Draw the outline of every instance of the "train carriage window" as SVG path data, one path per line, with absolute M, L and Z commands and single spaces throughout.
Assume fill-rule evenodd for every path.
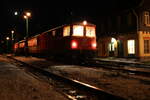
M 34 38 L 28 41 L 28 46 L 36 46 L 37 44 L 37 38 Z
M 90 26 L 86 26 L 86 36 L 89 37 L 95 37 L 95 27 Z
M 15 50 L 16 49 L 18 48 L 18 44 L 17 42 L 14 46 Z
M 52 32 L 52 36 L 55 36 L 56 32 L 55 30 L 53 31 Z
M 73 28 L 73 36 L 83 36 L 84 34 L 84 30 L 83 32 L 84 28 L 84 27 L 80 25 L 74 25 Z
M 62 35 L 63 30 L 64 29 L 60 28 L 56 30 L 55 31 L 55 36 L 58 38 L 63 37 L 63 33 Z
M 19 48 L 23 48 L 25 46 L 25 42 L 21 42 L 19 45 Z
M 70 34 L 70 26 L 66 26 L 65 28 L 64 26 L 63 32 L 63 36 L 69 36 Z

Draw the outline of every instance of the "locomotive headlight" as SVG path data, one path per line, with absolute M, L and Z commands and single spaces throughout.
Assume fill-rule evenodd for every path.
M 79 46 L 78 45 L 77 41 L 73 40 L 72 40 L 71 44 L 71 48 L 74 49 L 75 49 Z
M 97 45 L 96 42 L 92 42 L 91 46 L 92 46 L 93 49 L 96 49 Z

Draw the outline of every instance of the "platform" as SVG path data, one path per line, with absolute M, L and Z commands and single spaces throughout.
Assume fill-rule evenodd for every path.
M 14 66 L 16 65 L 9 64 L 7 59 L 0 56 L 0 96 L 1 100 L 66 100 L 66 98 L 62 95 L 54 90 L 52 86 L 45 82 L 41 80 L 40 80 L 35 76 L 21 68 Z

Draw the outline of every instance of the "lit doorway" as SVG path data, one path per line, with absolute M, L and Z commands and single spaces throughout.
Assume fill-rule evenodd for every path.
M 108 46 L 109 50 L 109 55 L 110 57 L 117 56 L 115 54 L 117 47 L 117 42 L 115 38 L 111 38 L 111 42 L 109 44 L 109 48 Z

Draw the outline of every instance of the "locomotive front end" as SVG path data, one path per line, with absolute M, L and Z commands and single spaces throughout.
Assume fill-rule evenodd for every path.
M 97 46 L 96 39 L 96 26 L 92 24 L 90 24 L 85 21 L 83 23 L 79 23 L 75 24 L 72 25 L 72 32 L 70 44 L 70 48 L 72 52 L 72 54 L 80 57 L 92 57 L 96 55 Z

